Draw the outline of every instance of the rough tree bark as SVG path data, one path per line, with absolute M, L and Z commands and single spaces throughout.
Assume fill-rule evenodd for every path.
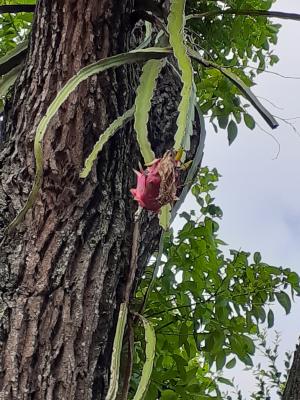
M 101 132 L 133 103 L 137 72 L 133 67 L 123 67 L 91 78 L 74 92 L 53 120 L 44 140 L 44 177 L 42 189 L 36 204 L 19 227 L 3 242 L 0 254 L 0 400 L 104 399 L 107 388 L 112 345 L 118 309 L 129 265 L 134 214 L 136 206 L 128 190 L 135 184 L 133 170 L 141 159 L 130 123 L 105 146 L 89 179 L 82 183 L 78 177 L 83 161 Z M 2 231 L 25 202 L 34 176 L 33 141 L 36 126 L 59 88 L 84 65 L 99 59 L 128 50 L 132 44 L 132 31 L 131 14 L 134 7 L 133 0 L 39 0 L 26 62 L 16 86 L 12 102 L 6 109 L 4 139 L 0 149 L 0 207 Z M 153 147 L 159 157 L 172 144 L 180 86 L 167 68 L 159 84 L 155 108 L 149 125 Z M 159 232 L 157 217 L 144 212 L 138 270 L 142 271 L 150 255 L 157 247 Z M 193 140 L 193 150 L 199 138 L 195 136 Z
M 300 400 L 300 345 L 297 345 L 296 350 L 294 354 L 294 358 L 292 366 L 289 375 L 288 379 L 282 398 L 282 400 Z

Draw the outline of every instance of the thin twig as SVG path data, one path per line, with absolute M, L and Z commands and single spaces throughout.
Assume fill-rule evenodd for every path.
M 263 68 L 261 68 L 248 64 L 248 65 L 244 67 L 245 66 L 234 66 L 232 67 L 245 69 L 247 68 L 252 69 L 263 72 L 267 73 L 272 74 L 285 79 L 300 80 L 300 77 L 298 76 L 293 76 L 285 75 L 272 71 L 267 70 Z
M 274 135 L 263 128 L 260 124 L 256 122 L 256 124 L 261 131 L 262 131 L 273 139 L 276 143 L 278 147 L 278 150 L 276 154 L 272 159 L 273 160 L 277 159 L 280 153 L 281 149 L 281 145 L 279 141 Z
M 197 14 L 193 14 L 186 16 L 186 20 L 196 19 L 200 19 L 206 17 L 213 17 L 223 15 L 230 15 L 251 16 L 264 17 L 284 19 L 288 19 L 293 20 L 300 21 L 300 14 L 292 13 L 287 13 L 274 11 L 258 10 L 252 9 L 244 10 L 226 9 L 224 10 L 215 10 Z
M 264 97 L 260 96 L 257 95 L 257 97 L 264 100 L 270 104 L 275 108 L 282 111 L 283 110 L 285 109 L 281 107 L 280 107 L 268 99 Z
M 271 133 L 266 130 L 256 121 L 255 122 L 256 124 L 259 129 L 267 135 L 271 137 L 274 140 L 278 147 L 278 150 L 276 154 L 272 159 L 273 160 L 277 159 L 280 153 L 281 149 L 281 145 L 278 139 Z M 248 113 L 247 112 L 244 107 L 243 109 L 244 113 Z
M 275 117 L 282 121 L 286 124 L 291 127 L 294 132 L 300 137 L 300 133 L 296 127 L 295 126 L 295 125 L 290 122 L 289 123 L 289 118 L 286 119 L 278 116 Z M 294 118 L 295 119 L 299 118 L 297 117 L 298 118 Z M 293 119 L 293 118 L 291 119 L 292 121 Z
M 295 120 L 296 120 L 300 119 L 300 116 L 296 116 L 298 117 L 285 118 L 286 121 Z

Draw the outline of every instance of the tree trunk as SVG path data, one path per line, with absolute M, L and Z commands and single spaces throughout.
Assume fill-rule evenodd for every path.
M 296 350 L 296 352 L 295 350 L 293 363 L 291 368 L 286 386 L 283 395 L 282 400 L 300 400 L 300 347 L 298 344 Z
M 130 260 L 134 213 L 137 207 L 128 190 L 136 184 L 133 170 L 141 159 L 133 130 L 130 124 L 116 134 L 104 148 L 89 178 L 84 183 L 78 179 L 83 162 L 101 133 L 116 117 L 128 109 L 133 103 L 138 68 L 122 67 L 93 77 L 81 85 L 67 100 L 53 119 L 43 141 L 44 159 L 44 178 L 41 192 L 33 209 L 29 211 L 24 221 L 2 244 L 0 256 L 0 353 L 0 400 L 104 399 L 107 388 L 112 346 L 118 310 L 125 284 Z M 33 142 L 36 127 L 51 101 L 62 85 L 82 67 L 96 60 L 126 51 L 134 44 L 133 29 L 130 16 L 133 9 L 133 0 L 39 0 L 26 62 L 18 81 L 10 107 L 6 107 L 4 138 L 0 154 L 0 196 L 1 230 L 9 223 L 28 197 L 34 174 Z M 170 70 L 165 69 L 161 78 L 149 127 L 152 144 L 157 156 L 172 147 L 180 85 Z M 138 264 L 140 276 L 149 257 L 157 247 L 160 232 L 156 215 L 144 212 L 143 216 Z M 199 137 L 193 136 L 193 153 Z

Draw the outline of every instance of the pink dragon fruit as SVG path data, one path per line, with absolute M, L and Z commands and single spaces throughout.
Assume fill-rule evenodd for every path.
M 162 158 L 154 160 L 145 170 L 135 171 L 137 175 L 137 187 L 131 190 L 135 200 L 139 203 L 140 206 L 146 209 L 157 213 L 163 205 L 174 202 L 177 198 L 176 196 L 178 180 L 178 167 L 180 163 L 176 158 L 176 154 L 172 151 L 168 150 Z

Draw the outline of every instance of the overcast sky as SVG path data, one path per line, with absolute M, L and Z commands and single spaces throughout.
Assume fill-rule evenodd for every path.
M 271 264 L 291 267 L 300 274 L 300 133 L 295 133 L 291 127 L 279 120 L 281 126 L 271 133 L 280 141 L 280 152 L 277 159 L 274 159 L 278 150 L 278 146 L 271 137 L 258 129 L 250 131 L 245 127 L 240 127 L 238 137 L 232 146 L 228 147 L 225 130 L 217 134 L 208 126 L 203 166 L 217 167 L 222 177 L 215 196 L 224 213 L 223 221 L 220 225 L 220 236 L 233 248 L 261 252 L 264 260 Z M 265 73 L 260 76 L 253 90 L 255 94 L 268 99 L 283 110 L 279 110 L 262 100 L 270 111 L 283 118 L 300 117 L 300 54 L 299 50 L 300 32 L 300 22 L 279 20 L 282 25 L 275 53 L 280 57 L 280 61 L 271 71 L 290 76 L 299 76 L 298 80 L 281 78 L 273 74 Z M 300 334 L 300 300 L 293 307 L 290 315 L 286 316 L 280 307 L 276 308 L 275 319 L 275 329 L 281 332 L 282 338 L 280 349 L 282 355 L 287 351 L 293 350 Z M 248 396 L 254 386 L 254 382 L 248 373 L 235 370 L 236 381 Z M 272 9 L 300 13 L 300 0 L 278 0 Z M 291 121 L 300 130 L 300 120 Z M 264 122 L 259 119 L 259 124 L 269 131 Z
M 220 237 L 228 243 L 231 248 L 254 252 L 260 251 L 264 261 L 277 266 L 291 267 L 300 274 L 300 165 L 300 133 L 295 133 L 291 127 L 279 120 L 281 126 L 271 133 L 280 141 L 280 154 L 274 159 L 278 151 L 278 146 L 270 136 L 258 129 L 251 131 L 244 126 L 239 126 L 239 136 L 229 148 L 225 130 L 216 134 L 207 123 L 207 134 L 203 164 L 212 167 L 217 167 L 222 176 L 215 195 L 217 204 L 221 206 L 224 216 L 220 226 Z M 265 101 L 261 100 L 271 112 L 283 118 L 300 117 L 300 53 L 299 49 L 300 35 L 300 21 L 275 20 L 282 24 L 275 53 L 280 57 L 280 62 L 270 70 L 284 75 L 298 76 L 299 79 L 285 79 L 269 73 L 263 73 L 257 80 L 257 86 L 253 87 L 254 94 L 268 99 L 282 109 L 278 110 Z M 275 328 L 282 336 L 280 351 L 283 357 L 285 351 L 294 350 L 300 331 L 300 300 L 292 308 L 292 313 L 288 317 L 280 307 L 275 309 Z M 234 370 L 235 380 L 249 400 L 249 394 L 255 387 L 255 382 L 248 372 L 241 372 L 242 365 Z M 272 9 L 300 13 L 300 0 L 278 0 Z M 265 123 L 258 116 L 257 120 L 261 126 L 270 132 Z M 291 122 L 300 130 L 300 119 Z M 262 360 L 257 356 L 257 362 Z M 190 204 L 189 199 L 186 204 Z

